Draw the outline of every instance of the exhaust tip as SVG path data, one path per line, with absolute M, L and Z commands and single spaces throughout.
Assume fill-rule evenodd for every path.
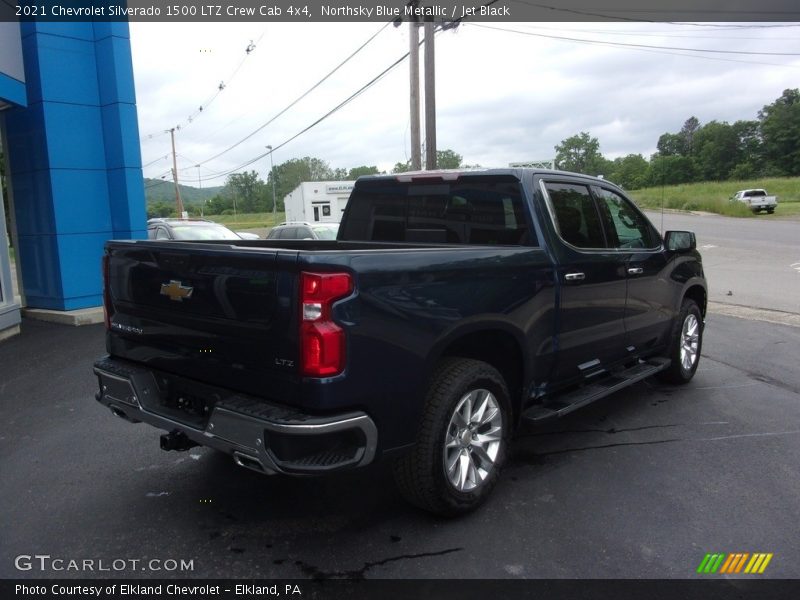
M 233 455 L 234 462 L 239 466 L 260 472 L 262 474 L 272 472 L 269 470 L 265 469 L 263 465 L 259 459 L 246 455 L 236 451 Z

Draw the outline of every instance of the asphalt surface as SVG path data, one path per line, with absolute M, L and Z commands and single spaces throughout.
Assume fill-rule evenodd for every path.
M 734 218 L 711 214 L 693 214 L 668 212 L 663 215 L 654 211 L 648 211 L 647 215 L 660 231 L 673 230 L 690 230 L 696 233 L 698 247 L 701 253 L 708 283 L 710 301 L 796 313 L 800 313 L 800 221 L 778 220 L 771 215 L 762 214 L 750 219 Z
M 0 577 L 174 577 L 527 578 L 691 578 L 706 552 L 767 552 L 775 554 L 762 578 L 800 578 L 800 545 L 797 538 L 800 509 L 800 328 L 711 315 L 698 375 L 682 389 L 647 380 L 544 428 L 524 431 L 514 443 L 514 454 L 489 502 L 476 513 L 457 520 L 438 519 L 409 507 L 399 498 L 385 467 L 323 479 L 268 478 L 235 466 L 227 456 L 205 449 L 170 454 L 159 450 L 157 429 L 121 421 L 94 401 L 96 381 L 90 370 L 93 359 L 104 351 L 102 325 L 77 328 L 24 320 L 22 335 L 0 344 L 0 506 Z M 121 571 L 92 571 L 16 570 L 15 557 L 38 554 L 66 560 L 125 560 Z M 192 571 L 158 571 L 170 560 L 193 560 Z

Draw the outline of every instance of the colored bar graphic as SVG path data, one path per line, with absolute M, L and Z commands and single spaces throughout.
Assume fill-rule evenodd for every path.
M 712 555 L 710 554 L 706 554 L 696 571 L 698 573 L 702 573 L 706 572 L 705 570 L 710 560 Z
M 736 566 L 735 570 L 731 572 L 739 573 L 743 567 L 746 561 L 749 556 L 749 553 L 744 553 Z
M 722 567 L 720 570 L 720 573 L 725 573 L 729 571 L 738 558 L 739 555 L 733 554 L 729 554 Z
M 773 553 L 732 553 L 728 554 L 724 553 L 706 553 L 696 571 L 698 574 L 738 574 L 743 572 L 743 574 L 762 574 L 774 555 Z
M 759 574 L 763 573 L 773 556 L 773 555 L 774 554 L 770 553 L 766 555 L 765 559 L 760 568 L 758 572 Z

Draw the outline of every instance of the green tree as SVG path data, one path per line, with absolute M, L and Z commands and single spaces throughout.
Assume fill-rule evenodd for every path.
M 299 159 L 295 158 L 276 166 L 274 172 L 271 172 L 268 181 L 268 196 L 267 209 L 272 210 L 271 192 L 272 188 L 272 178 L 274 174 L 278 210 L 283 210 L 283 198 L 294 190 L 301 182 L 334 180 L 334 174 L 327 162 L 320 159 L 309 157 Z
M 233 205 L 232 198 L 228 196 L 225 196 L 218 194 L 206 202 L 203 211 L 204 215 L 221 215 L 224 211 L 229 210 L 232 212 Z
M 742 156 L 739 143 L 739 138 L 734 127 L 726 122 L 711 121 L 698 130 L 694 137 L 694 145 L 692 155 L 696 161 L 698 176 L 703 180 L 723 181 L 728 179 L 735 166 L 741 162 Z
M 666 156 L 662 156 L 657 153 L 651 157 L 646 177 L 646 185 L 653 186 L 671 185 L 690 182 L 695 180 L 695 164 L 691 157 L 675 155 Z
M 229 175 L 226 181 L 226 191 L 234 200 L 237 212 L 248 213 L 257 212 L 261 209 L 266 210 L 264 183 L 258 176 L 255 170 L 242 173 L 236 173 Z
M 640 154 L 629 154 L 627 156 L 615 159 L 608 178 L 615 183 L 626 189 L 638 189 L 646 185 L 649 165 L 648 161 Z
M 381 173 L 376 166 L 363 166 L 355 167 L 350 169 L 345 179 L 350 180 L 354 180 L 361 176 L 370 175 L 376 175 Z
M 172 204 L 162 201 L 148 203 L 147 210 L 147 218 L 168 217 L 173 217 L 177 216 L 176 206 L 173 202 Z
M 608 174 L 613 164 L 602 156 L 598 139 L 590 136 L 589 132 L 582 132 L 564 140 L 559 144 L 555 146 L 556 154 L 556 162 L 559 169 L 592 175 Z
M 410 160 L 403 162 L 397 162 L 392 169 L 391 173 L 395 174 L 409 172 L 411 168 Z
M 446 149 L 442 150 L 437 150 L 436 155 L 437 164 L 436 169 L 458 169 L 462 167 L 463 156 L 450 149 Z
M 763 144 L 763 155 L 767 168 L 772 172 L 789 176 L 795 176 L 800 175 L 800 89 L 785 89 L 781 96 L 772 103 L 764 106 L 758 114 L 761 137 Z

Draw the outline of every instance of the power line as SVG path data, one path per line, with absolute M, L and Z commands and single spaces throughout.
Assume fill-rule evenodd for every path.
M 387 22 L 382 27 L 332 70 L 305 92 L 298 97 L 266 122 L 232 145 L 211 157 L 196 164 L 202 165 L 216 159 L 242 144 L 276 120 L 297 104 L 328 79 L 355 56 L 377 37 L 391 22 Z
M 728 35 L 710 36 L 712 35 L 697 35 L 689 31 L 685 32 L 685 35 L 654 31 L 650 30 L 646 31 L 630 31 L 594 29 L 580 29 L 560 27 L 555 28 L 533 25 L 519 25 L 525 29 L 565 32 L 564 31 L 588 34 L 609 35 L 635 37 L 649 37 L 691 39 L 710 39 L 744 41 L 761 41 L 765 38 L 759 37 L 742 37 L 738 31 L 730 31 L 736 34 L 735 39 Z M 787 38 L 769 37 L 769 41 L 787 41 L 796 42 L 797 38 L 793 37 Z
M 694 48 L 690 48 L 637 44 L 621 42 L 616 42 L 559 36 L 505 28 L 475 23 L 470 23 L 471 26 L 476 27 L 524 35 L 552 39 L 582 43 L 604 45 L 627 48 L 659 50 L 668 50 L 686 52 L 744 55 L 753 56 L 800 56 L 800 53 L 772 52 L 759 52 Z
M 161 160 L 167 159 L 169 155 L 163 155 L 151 161 L 146 164 L 142 165 L 142 169 L 143 169 Z
M 405 60 L 410 54 L 406 53 L 359 89 L 322 116 L 300 131 L 273 148 L 272 153 L 280 149 L 310 130 L 337 112 L 379 81 L 381 79 Z M 226 176 L 251 165 L 269 154 L 269 152 L 264 152 L 240 165 L 234 168 L 203 178 L 202 181 L 206 181 L 215 179 Z
M 194 122 L 194 120 L 204 112 L 230 84 L 238 73 L 246 60 L 250 57 L 266 33 L 266 28 L 254 43 L 251 39 L 245 50 L 245 55 L 241 60 L 228 78 L 220 81 L 215 92 L 213 93 L 192 112 L 185 120 L 171 128 L 161 131 L 142 136 L 149 139 L 168 133 L 172 128 L 179 130 Z
M 547 10 L 597 18 L 622 21 L 648 23 L 663 23 L 675 25 L 683 25 L 707 27 L 746 28 L 763 28 L 786 27 L 782 24 L 754 25 L 741 25 L 737 24 L 723 25 L 672 22 L 668 21 L 647 19 L 610 14 L 591 12 L 531 2 L 524 0 L 510 0 L 513 2 Z M 690 10 L 681 10 L 680 13 L 696 13 L 705 16 L 713 13 L 727 15 L 733 14 L 763 16 L 767 15 L 780 16 L 795 15 L 800 14 L 796 11 L 735 10 L 727 8 L 723 10 L 708 10 L 704 9 Z M 663 15 L 665 11 L 657 9 L 647 9 L 641 8 L 635 10 L 640 13 L 650 13 L 658 15 Z

